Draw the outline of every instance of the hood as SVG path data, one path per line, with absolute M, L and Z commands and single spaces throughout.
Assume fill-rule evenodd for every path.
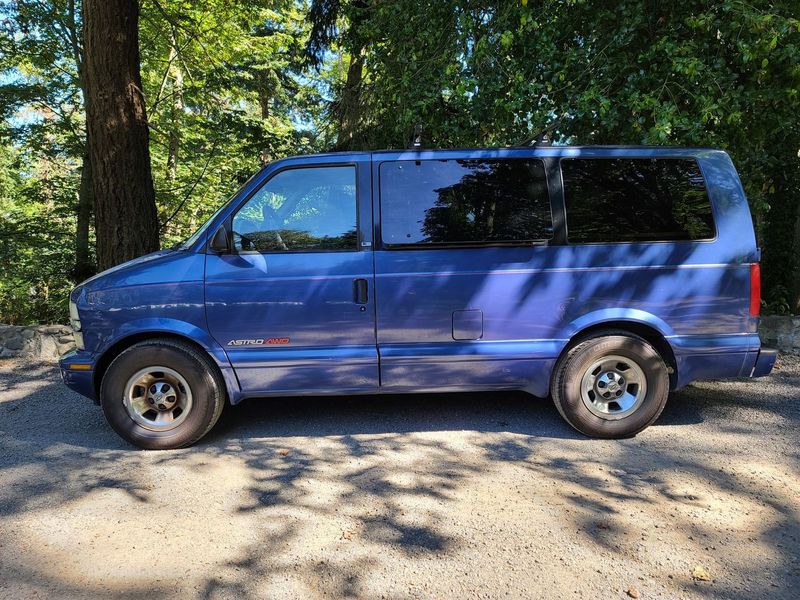
M 107 278 L 111 275 L 116 274 L 129 269 L 158 261 L 164 257 L 173 254 L 176 250 L 169 249 L 165 249 L 138 257 L 115 266 L 101 272 L 87 279 L 76 286 L 76 289 L 87 287 L 95 287 L 89 284 L 95 284 Z

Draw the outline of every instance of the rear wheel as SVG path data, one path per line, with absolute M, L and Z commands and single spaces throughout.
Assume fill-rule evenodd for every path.
M 225 399 L 225 389 L 217 368 L 208 357 L 189 345 L 175 340 L 155 339 L 134 344 L 114 359 L 103 377 L 100 390 L 101 404 L 106 420 L 119 435 L 134 445 L 148 449 L 172 449 L 192 445 L 211 429 L 221 414 Z
M 640 337 L 622 332 L 605 332 L 583 341 L 572 348 L 558 362 L 551 385 L 551 393 L 556 407 L 567 422 L 577 430 L 591 437 L 620 438 L 633 436 L 652 424 L 663 411 L 669 392 L 669 378 L 666 364 L 653 346 Z

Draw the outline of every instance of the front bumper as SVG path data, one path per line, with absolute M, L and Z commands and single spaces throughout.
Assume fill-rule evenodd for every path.
M 59 363 L 62 380 L 69 388 L 97 402 L 94 381 L 94 357 L 90 352 L 75 350 L 64 355 L 60 358 Z
M 778 350 L 769 348 L 762 347 L 759 352 L 754 365 L 750 373 L 750 377 L 759 377 L 767 375 L 772 371 L 778 354 Z

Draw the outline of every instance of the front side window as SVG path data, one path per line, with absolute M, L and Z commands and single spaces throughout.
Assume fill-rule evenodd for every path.
M 565 159 L 561 161 L 569 243 L 600 243 L 697 240 L 712 239 L 715 231 L 711 207 L 702 173 L 697 162 L 692 159 L 615 158 L 611 159 Z
M 546 177 L 542 161 L 533 159 L 459 159 L 455 160 L 393 161 L 382 163 L 380 169 L 380 192 L 382 240 L 388 245 L 408 245 L 522 243 L 544 240 L 552 237 L 552 221 Z
M 354 166 L 335 166 L 291 169 L 277 173 L 242 206 L 233 218 L 232 227 L 233 243 L 235 251 L 278 252 L 334 250 L 357 250 L 356 170 Z

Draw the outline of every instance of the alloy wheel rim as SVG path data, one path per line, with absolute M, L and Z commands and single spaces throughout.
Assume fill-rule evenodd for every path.
M 581 381 L 580 393 L 583 403 L 592 414 L 606 420 L 616 420 L 624 418 L 636 411 L 643 402 L 647 392 L 647 381 L 643 369 L 632 359 L 617 355 L 607 355 L 593 362 L 585 371 Z
M 151 366 L 138 371 L 128 379 L 124 390 L 123 403 L 130 418 L 140 426 L 151 431 L 168 431 L 177 427 L 188 417 L 192 407 L 192 394 L 190 386 L 184 377 L 172 368 L 161 366 Z

